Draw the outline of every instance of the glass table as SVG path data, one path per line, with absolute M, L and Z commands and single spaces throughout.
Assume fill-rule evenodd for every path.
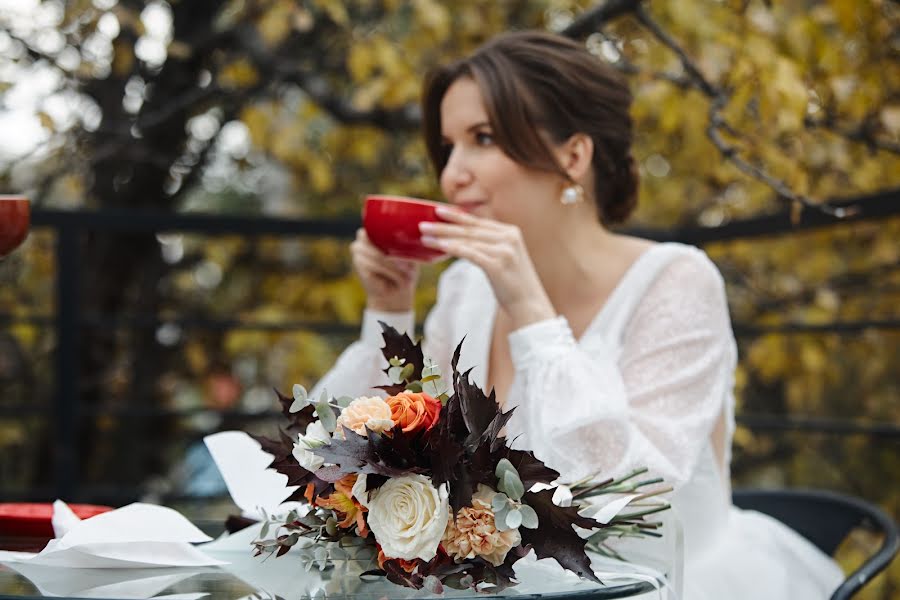
M 73 598 L 99 598 L 121 600 L 161 598 L 168 600 L 196 600 L 203 598 L 230 600 L 288 600 L 342 598 L 353 600 L 393 600 L 425 598 L 471 599 L 508 598 L 560 600 L 567 599 L 578 600 L 624 598 L 669 599 L 671 591 L 663 578 L 615 576 L 612 562 L 596 557 L 595 569 L 612 575 L 601 585 L 581 579 L 560 569 L 554 561 L 522 559 L 516 566 L 519 584 L 499 593 L 461 591 L 448 588 L 438 596 L 423 590 L 414 590 L 395 585 L 382 578 L 360 578 L 364 571 L 374 568 L 371 558 L 341 560 L 325 570 L 305 570 L 299 558 L 290 553 L 282 557 L 254 558 L 248 548 L 248 552 L 210 553 L 213 557 L 230 562 L 224 567 L 131 569 L 76 569 L 34 566 L 23 563 L 0 564 L 0 599 Z M 43 546 L 40 541 L 2 539 L 0 534 L 0 546 L 8 550 L 38 551 Z

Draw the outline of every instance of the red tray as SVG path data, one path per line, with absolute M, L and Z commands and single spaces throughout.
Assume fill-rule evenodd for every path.
M 0 536 L 15 536 L 41 538 L 54 538 L 54 533 L 51 520 L 53 512 L 52 503 L 0 503 Z M 113 510 L 113 508 L 108 506 L 81 504 L 68 504 L 69 508 L 81 519 L 89 518 L 96 515 Z

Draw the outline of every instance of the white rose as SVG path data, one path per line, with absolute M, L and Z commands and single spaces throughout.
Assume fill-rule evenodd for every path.
M 368 524 L 386 557 L 408 560 L 419 558 L 428 562 L 435 556 L 449 517 L 448 488 L 443 484 L 439 490 L 434 487 L 429 478 L 419 474 L 413 474 L 391 479 L 384 483 L 376 493 L 370 494 L 368 508 Z
M 314 472 L 324 464 L 324 459 L 309 450 L 320 447 L 330 442 L 330 436 L 319 420 L 308 424 L 305 435 L 298 435 L 298 441 L 294 445 L 292 454 L 303 469 Z

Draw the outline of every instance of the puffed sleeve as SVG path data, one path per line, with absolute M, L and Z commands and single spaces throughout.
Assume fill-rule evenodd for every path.
M 599 334 L 590 334 L 578 345 L 564 317 L 539 322 L 513 332 L 509 337 L 511 356 L 522 386 L 517 388 L 522 396 L 513 400 L 522 414 L 514 416 L 518 424 L 549 456 L 542 456 L 569 481 L 596 474 L 617 475 L 637 466 L 646 466 L 675 486 L 690 478 L 699 454 L 731 396 L 736 353 L 721 276 L 704 254 L 690 253 L 667 264 L 637 303 L 629 321 L 620 347 L 614 347 Z

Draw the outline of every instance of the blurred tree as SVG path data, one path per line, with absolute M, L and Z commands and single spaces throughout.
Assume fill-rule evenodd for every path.
M 0 7 L 0 127 L 13 133 L 0 150 L 0 188 L 29 192 L 39 206 L 130 210 L 205 211 L 292 216 L 354 216 L 362 193 L 370 191 L 439 197 L 418 133 L 417 96 L 422 75 L 431 65 L 464 54 L 499 31 L 533 27 L 566 32 L 629 75 L 635 96 L 636 148 L 642 179 L 638 226 L 714 228 L 790 206 L 795 220 L 828 206 L 824 202 L 900 188 L 900 7 L 890 0 L 610 0 L 596 4 L 573 0 L 304 0 L 77 0 L 30 0 Z M 707 248 L 726 276 L 734 321 L 744 328 L 738 383 L 742 411 L 749 413 L 831 416 L 899 423 L 900 218 L 880 222 L 842 225 L 794 235 L 716 243 Z M 364 302 L 341 240 L 276 241 L 267 239 L 89 234 L 81 249 L 86 274 L 82 302 L 102 317 L 138 314 L 164 320 L 170 315 L 354 323 Z M 132 406 L 268 408 L 270 384 L 311 383 L 332 361 L 347 338 L 249 329 L 186 331 L 170 326 L 118 330 L 91 326 L 82 330 L 82 405 L 93 409 Z M 900 493 L 881 479 L 897 469 L 896 438 L 865 445 L 859 437 L 769 435 L 740 428 L 737 436 L 736 473 L 784 484 L 809 483 L 845 489 L 877 500 L 900 516 Z M 84 426 L 87 480 L 136 482 L 164 468 L 180 450 L 136 452 L 131 474 L 117 472 L 133 431 L 115 417 L 93 418 Z M 18 316 L 49 314 L 53 241 L 39 232 L 26 245 L 21 287 L 0 290 L 0 311 Z M 16 348 L 5 356 L 26 356 L 35 387 L 5 387 L 4 402 L 19 401 L 45 386 L 52 340 L 49 331 L 14 321 L 0 341 Z M 887 327 L 800 334 L 778 328 L 867 320 Z M 0 448 L 22 443 L 20 421 L 0 421 Z M 421 313 L 433 302 L 436 269 L 430 269 L 417 301 Z M 221 424 L 198 417 L 180 425 L 201 430 Z

